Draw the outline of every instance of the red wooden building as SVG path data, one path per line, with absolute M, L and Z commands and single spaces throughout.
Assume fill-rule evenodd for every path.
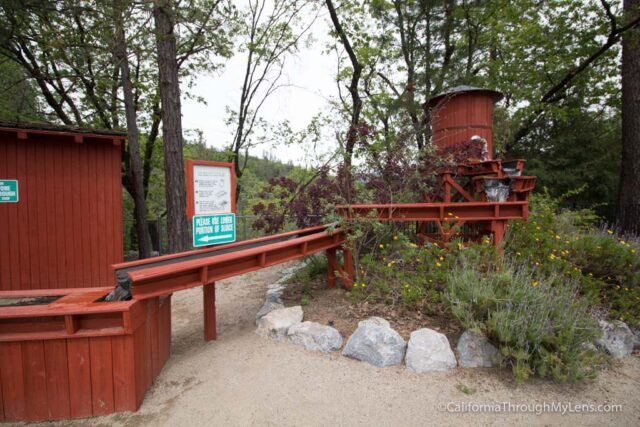
M 104 296 L 114 287 L 115 279 L 112 265 L 123 261 L 121 159 L 126 135 L 121 132 L 88 130 L 46 125 L 21 125 L 0 123 L 0 181 L 5 183 L 0 194 L 0 422 L 33 421 L 84 417 L 138 409 L 145 394 L 169 357 L 171 341 L 171 294 L 142 301 L 104 302 Z
M 122 225 L 121 155 L 126 134 L 109 131 L 92 131 L 45 125 L 39 125 L 30 127 L 0 123 L 0 180 L 18 180 L 18 203 L 0 203 L 0 290 L 17 290 L 113 286 L 114 278 L 110 265 L 122 261 L 123 252 Z

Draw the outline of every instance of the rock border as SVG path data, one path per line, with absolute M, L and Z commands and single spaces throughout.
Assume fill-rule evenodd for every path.
M 500 361 L 500 351 L 480 332 L 473 330 L 465 330 L 458 339 L 455 353 L 444 334 L 430 328 L 422 328 L 412 332 L 408 343 L 392 328 L 387 320 L 379 317 L 371 317 L 359 322 L 358 326 L 346 342 L 341 354 L 346 357 L 365 362 L 377 367 L 395 366 L 404 363 L 408 370 L 417 373 L 449 371 L 457 367 L 466 368 L 486 368 L 496 366 Z M 313 351 L 327 352 L 337 351 L 342 348 L 343 338 L 339 332 L 331 326 L 303 320 L 304 314 L 301 306 L 285 307 L 281 299 L 285 287 L 284 282 L 299 270 L 307 265 L 309 261 L 299 263 L 285 270 L 278 281 L 268 286 L 264 303 L 256 315 L 257 334 L 302 346 Z M 607 322 L 602 320 L 598 323 L 602 331 L 602 337 L 595 342 L 593 348 L 600 347 L 617 359 L 629 356 L 636 349 L 640 347 L 640 331 L 630 329 L 624 322 L 618 321 Z

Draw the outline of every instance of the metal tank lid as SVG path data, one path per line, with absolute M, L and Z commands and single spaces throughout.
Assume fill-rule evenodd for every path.
M 449 89 L 433 97 L 427 101 L 424 106 L 427 108 L 431 108 L 435 105 L 442 99 L 446 97 L 450 97 L 454 96 L 458 94 L 472 92 L 482 92 L 492 96 L 495 103 L 504 98 L 503 93 L 491 89 L 481 88 L 473 86 L 467 85 L 460 85 Z

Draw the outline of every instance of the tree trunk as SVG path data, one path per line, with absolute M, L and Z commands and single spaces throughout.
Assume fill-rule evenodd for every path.
M 143 186 L 143 179 L 135 109 L 133 89 L 130 73 L 124 29 L 123 9 L 124 5 L 122 0 L 113 0 L 115 35 L 115 58 L 119 65 L 124 97 L 125 111 L 127 126 L 129 159 L 133 191 L 135 222 L 137 236 L 139 259 L 148 258 L 151 254 L 151 245 L 146 216 L 146 205 Z
M 178 66 L 176 58 L 176 38 L 175 38 L 172 0 L 155 0 L 153 11 L 155 26 L 158 63 L 160 84 L 161 113 L 163 130 L 165 178 L 165 189 L 167 213 L 167 230 L 169 238 L 168 250 L 171 254 L 189 249 L 190 243 L 186 211 L 185 176 L 184 171 L 180 92 L 178 74 Z
M 640 215 L 640 29 L 636 28 L 624 34 L 622 48 L 622 159 L 619 189 L 618 210 L 618 226 L 622 232 L 629 232 L 640 233 L 640 227 L 638 215 Z M 626 16 L 636 16 L 640 11 L 640 0 L 625 0 L 623 8 Z

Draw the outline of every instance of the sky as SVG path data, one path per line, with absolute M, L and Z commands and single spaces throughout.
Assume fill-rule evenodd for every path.
M 337 88 L 334 80 L 337 68 L 337 60 L 334 54 L 323 53 L 324 45 L 328 39 L 329 23 L 325 11 L 315 22 L 310 31 L 315 42 L 310 48 L 302 47 L 295 56 L 289 56 L 285 64 L 285 71 L 281 81 L 286 82 L 291 86 L 281 88 L 266 101 L 261 110 L 261 116 L 270 123 L 276 123 L 288 119 L 293 130 L 304 129 L 316 113 L 328 109 L 328 99 L 337 97 Z M 205 99 L 206 105 L 191 99 L 182 99 L 183 129 L 188 130 L 198 129 L 202 131 L 206 145 L 217 148 L 229 147 L 233 134 L 233 129 L 227 127 L 224 122 L 227 115 L 224 109 L 228 106 L 237 110 L 246 63 L 245 53 L 238 53 L 225 64 L 223 72 L 198 76 L 192 92 Z M 307 157 L 303 147 L 289 146 L 286 149 L 260 146 L 253 149 L 250 154 L 262 156 L 263 151 L 270 151 L 278 159 L 300 165 L 305 165 Z M 327 150 L 336 143 L 327 139 L 319 150 Z

